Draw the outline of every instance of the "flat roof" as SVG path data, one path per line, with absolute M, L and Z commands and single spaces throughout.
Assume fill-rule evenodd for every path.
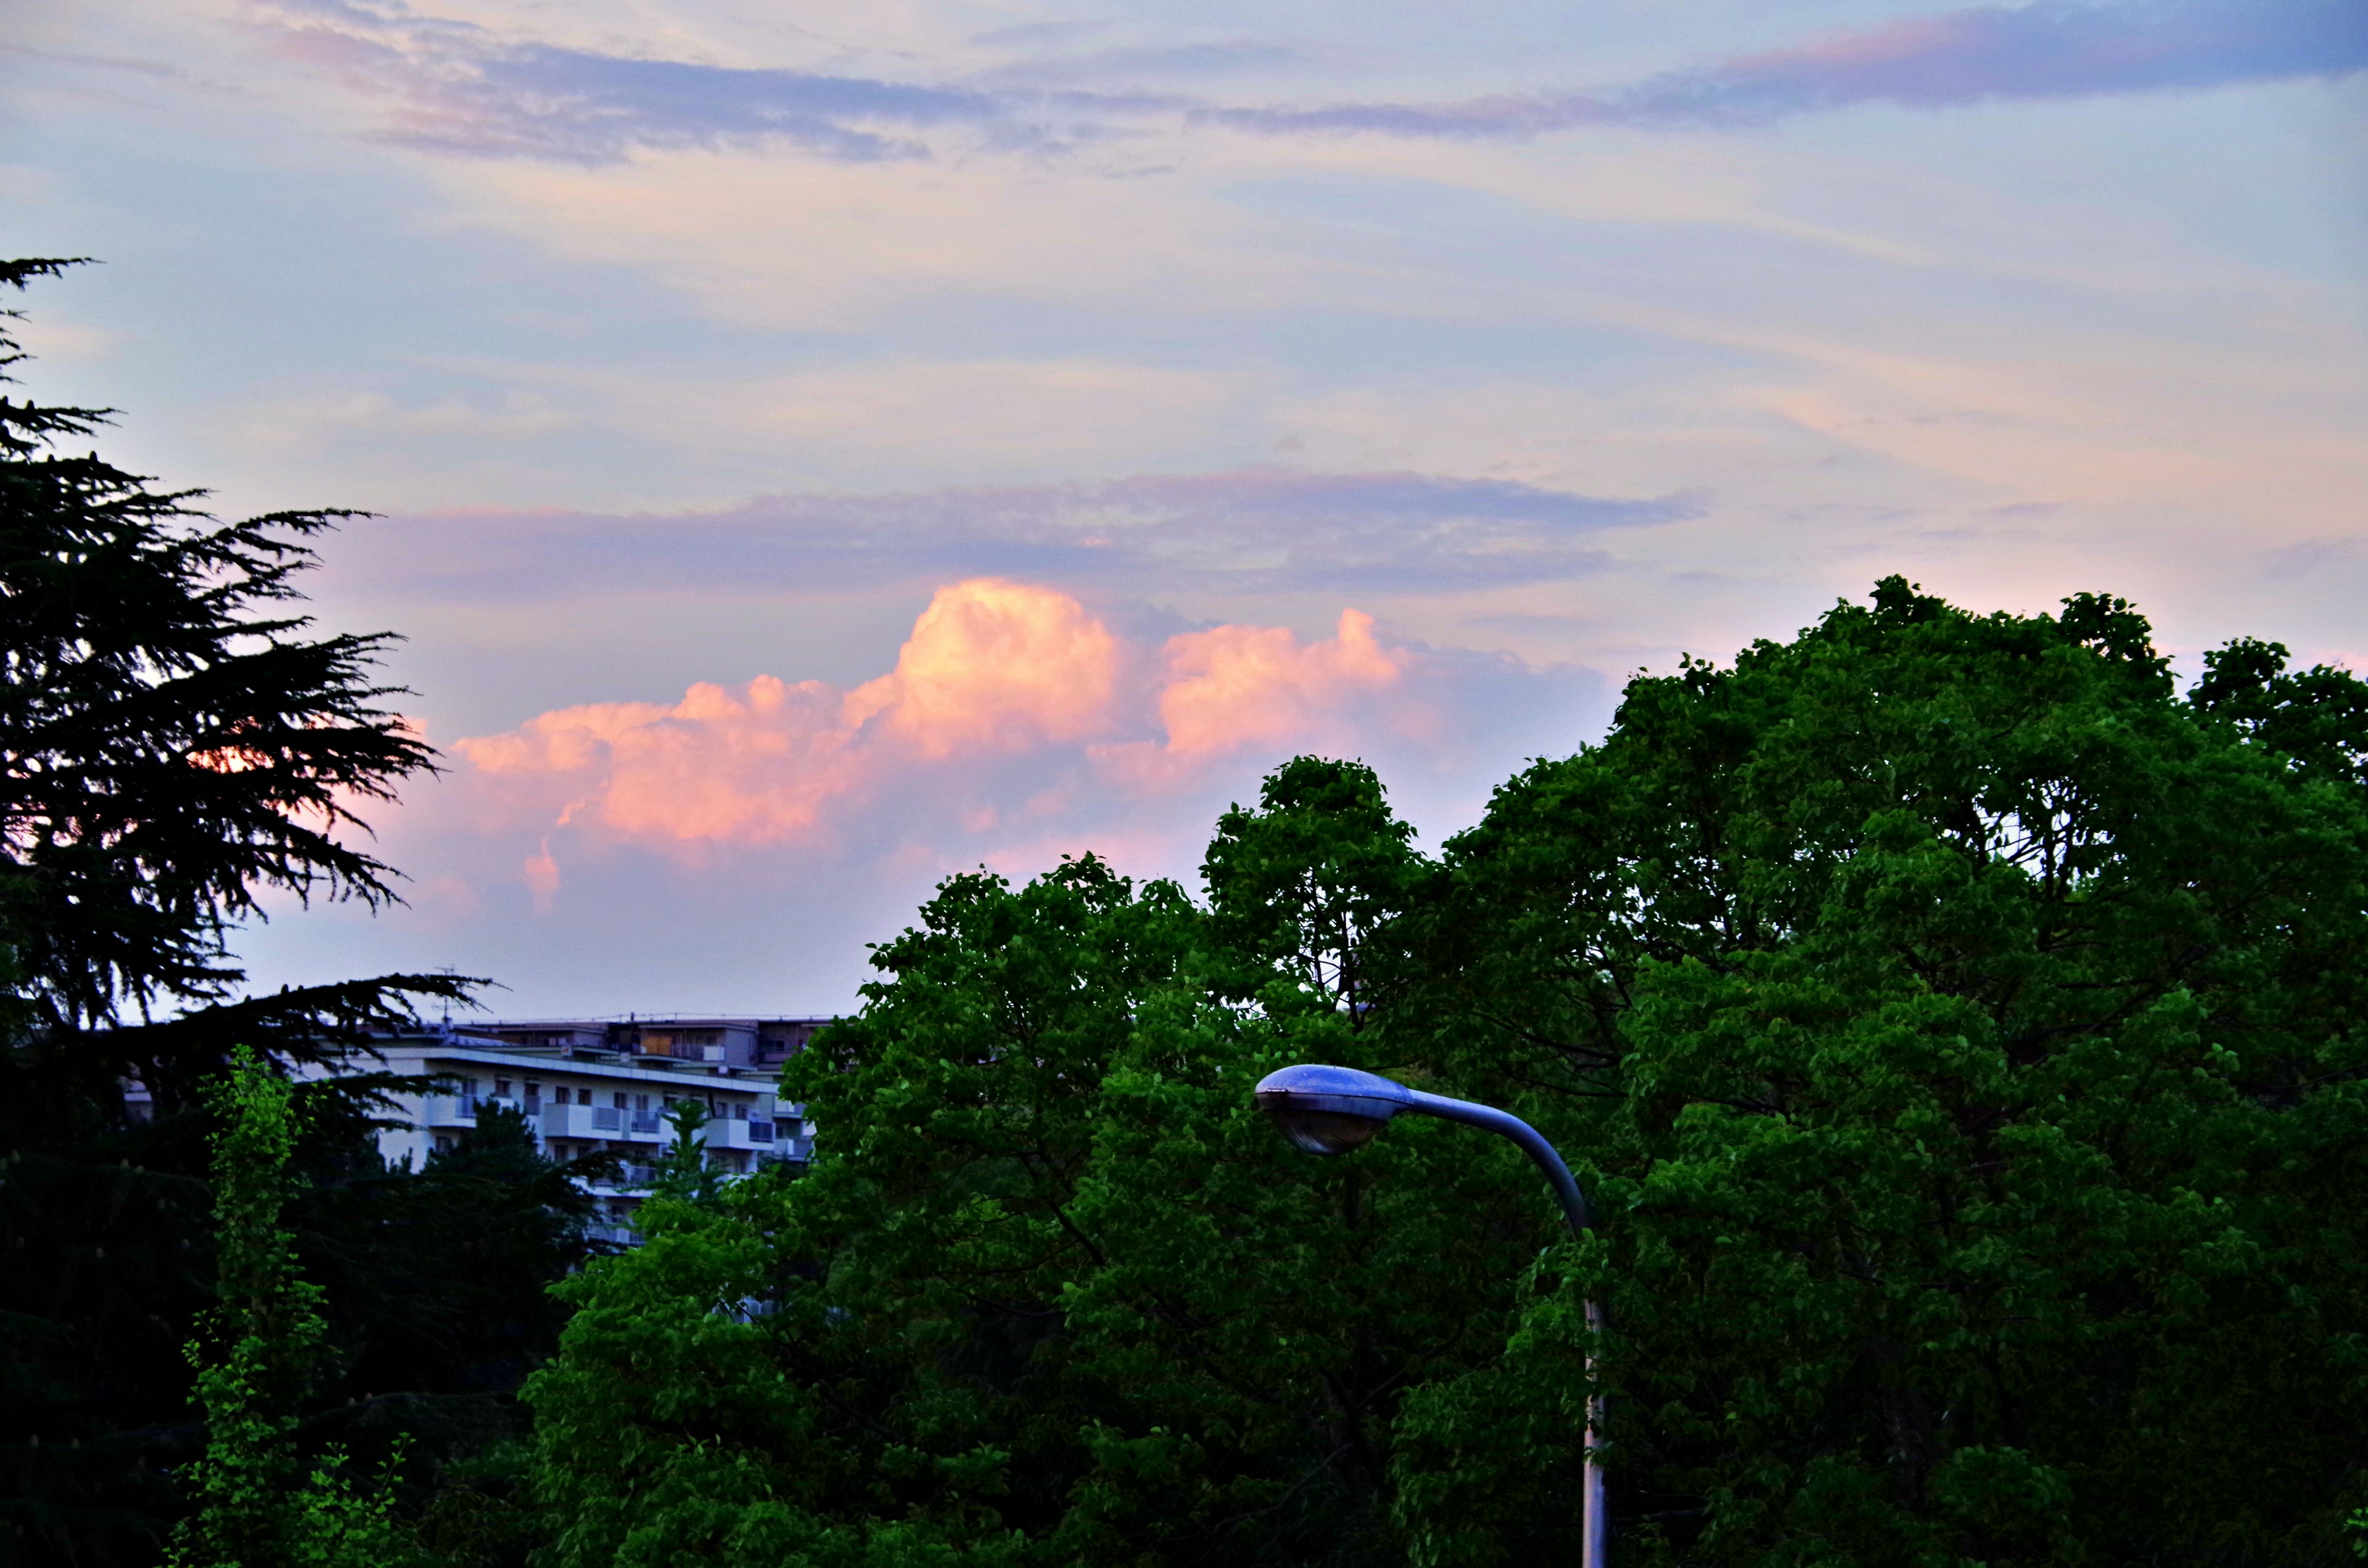
M 823 1026 L 838 1021 L 837 1016 L 810 1016 L 677 1013 L 639 1013 L 623 1015 L 564 1017 L 534 1018 L 476 1020 L 454 1028 L 473 1030 L 516 1028 L 606 1028 L 612 1025 L 694 1024 L 713 1025 L 734 1024 L 756 1026 L 784 1024 Z
M 643 1059 L 632 1063 L 558 1055 L 545 1051 L 522 1052 L 502 1041 L 464 1037 L 407 1036 L 376 1042 L 374 1048 L 382 1056 L 400 1054 L 426 1059 L 438 1057 L 476 1064 L 511 1067 L 522 1072 L 580 1074 L 598 1077 L 680 1085 L 685 1079 L 739 1085 L 750 1092 L 769 1092 L 773 1082 L 769 1069 L 735 1068 L 727 1064 L 683 1061 L 677 1065 L 659 1065 L 667 1059 Z M 358 1049 L 352 1055 L 370 1054 Z

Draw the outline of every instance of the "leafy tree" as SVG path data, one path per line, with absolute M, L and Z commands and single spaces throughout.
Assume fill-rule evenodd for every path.
M 1575 1506 L 1528 1483 L 1576 1449 L 1581 1295 L 1612 1301 L 1613 1481 L 1630 1561 L 1739 1563 L 2330 1562 L 2368 1451 L 2359 1343 L 2368 1319 L 2360 1210 L 2368 1118 L 2362 1083 L 2368 998 L 2368 816 L 2358 783 L 2368 687 L 2335 670 L 2284 676 L 2283 649 L 2234 643 L 2182 702 L 2141 618 L 2117 599 L 2075 597 L 2058 617 L 1971 616 L 1892 579 L 1791 642 L 1632 685 L 1604 744 L 1531 768 L 1500 790 L 1484 824 L 1450 846 L 1443 896 L 1401 929 L 1406 965 L 1388 1030 L 1455 1079 L 1518 1103 L 1583 1164 L 1605 1228 L 1554 1261 L 1562 1287 L 1530 1308 L 1496 1366 L 1422 1392 L 1400 1429 L 1405 1521 L 1428 1561 L 1508 1562 L 1502 1534 L 1531 1510 Z
M 1290 1011 L 1335 1011 L 1355 1029 L 1374 1000 L 1372 937 L 1408 905 L 1425 868 L 1410 846 L 1411 828 L 1389 812 L 1379 779 L 1369 768 L 1304 756 L 1287 763 L 1264 781 L 1257 811 L 1235 806 L 1221 818 L 1202 867 L 1212 905 L 1211 947 L 1238 959 L 1242 992 Z
M 1589 1297 L 1612 1305 L 1606 1357 L 1618 1555 L 1632 1563 L 2333 1562 L 2350 1558 L 2368 1451 L 2362 1017 L 2368 1017 L 2368 689 L 2338 670 L 2290 675 L 2273 644 L 2232 643 L 2184 699 L 2127 604 L 2087 596 L 2053 617 L 1971 616 L 1894 579 L 1789 642 L 1633 683 L 1603 744 L 1524 771 L 1436 863 L 1413 854 L 1363 770 L 1300 760 L 1220 825 L 1204 909 L 1081 861 L 1016 892 L 987 877 L 955 879 L 878 960 L 885 977 L 786 1074 L 824 1131 L 810 1176 L 734 1186 L 714 1210 L 660 1210 L 651 1246 L 586 1271 L 563 1355 L 536 1381 L 539 1485 L 570 1528 L 555 1560 L 582 1565 L 755 1555 L 807 1562 L 1531 1562 L 1575 1546 Z M 1247 1086 L 1281 1060 L 1382 1066 L 1520 1109 L 1574 1156 L 1603 1228 L 1571 1244 L 1516 1153 L 1437 1123 L 1401 1125 L 1349 1161 L 1306 1161 L 1253 1123 Z
M 378 1402 L 398 1400 L 407 1424 L 456 1423 L 455 1438 L 484 1424 L 510 1429 L 509 1397 L 528 1371 L 553 1348 L 566 1312 L 545 1288 L 580 1264 L 592 1249 L 585 1232 L 596 1208 L 583 1185 L 615 1173 L 613 1158 L 603 1154 L 560 1164 L 541 1153 L 521 1113 L 486 1107 L 450 1148 L 430 1153 L 423 1170 L 389 1169 L 371 1149 L 343 1142 L 314 1161 L 310 1188 L 293 1211 L 310 1266 L 331 1292 L 340 1398 L 353 1405 L 353 1420 L 369 1421 Z
M 224 939 L 264 889 L 379 903 L 393 897 L 393 871 L 362 847 L 354 811 L 430 767 L 433 755 L 393 713 L 372 672 L 387 637 L 317 634 L 293 606 L 296 578 L 337 512 L 288 513 L 224 525 L 198 509 L 199 492 L 166 492 L 67 445 L 95 433 L 107 413 L 0 397 L 0 1561 L 145 1562 L 179 1506 L 168 1476 L 199 1439 L 180 1347 L 212 1291 L 206 1139 L 213 1119 L 201 1093 L 243 1043 L 280 1062 L 311 1063 L 414 1022 L 414 997 L 464 998 L 474 983 L 448 976 L 388 976 L 245 996 Z M 365 1162 L 370 1097 L 386 1085 L 365 1076 L 316 1089 L 298 1161 Z M 71 263 L 38 259 L 0 262 L 0 282 L 20 288 Z M 0 368 L 23 360 L 6 329 L 16 313 L 0 312 Z M 332 1290 L 332 1332 L 346 1305 Z
M 169 1562 L 176 1568 L 380 1568 L 413 1555 L 392 1517 L 392 1494 L 385 1482 L 365 1492 L 345 1472 L 346 1456 L 333 1449 L 306 1472 L 294 1442 L 300 1407 L 321 1367 L 326 1335 L 323 1291 L 304 1278 L 281 1212 L 297 1182 L 291 1165 L 298 1119 L 291 1085 L 242 1049 L 212 1097 L 222 1125 L 214 1139 L 213 1179 L 220 1303 L 207 1317 L 204 1339 L 188 1346 L 206 1421 L 206 1452 L 189 1470 L 195 1511 L 177 1527 Z
M 655 1207 L 648 1246 L 595 1266 L 566 1288 L 578 1305 L 560 1358 L 531 1382 L 543 1496 L 563 1528 L 554 1561 L 582 1565 L 753 1556 L 794 1563 L 1394 1562 L 1387 1494 L 1390 1423 L 1406 1388 L 1495 1350 L 1520 1270 L 1553 1224 L 1552 1203 L 1520 1165 L 1443 1128 L 1412 1129 L 1364 1161 L 1325 1165 L 1290 1152 L 1250 1109 L 1249 1085 L 1293 1055 L 1368 1060 L 1339 974 L 1357 972 L 1364 918 L 1322 929 L 1304 912 L 1353 903 L 1374 917 L 1403 869 L 1405 837 L 1367 770 L 1308 762 L 1228 821 L 1212 882 L 1295 891 L 1301 935 L 1285 936 L 1227 891 L 1223 928 L 1167 883 L 1137 889 L 1089 858 L 1016 890 L 985 874 L 949 881 L 913 931 L 881 949 L 862 1014 L 828 1030 L 788 1068 L 782 1093 L 810 1105 L 824 1139 L 807 1175 L 733 1184 L 715 1215 Z
M 655 1169 L 654 1191 L 659 1197 L 700 1207 L 712 1206 L 723 1184 L 722 1175 L 709 1161 L 702 1131 L 711 1119 L 705 1104 L 684 1097 L 669 1103 L 664 1119 L 672 1134 Z
M 401 1504 L 421 1548 L 453 1568 L 522 1568 L 540 1526 L 522 1483 L 526 1417 L 515 1396 L 520 1381 L 554 1349 L 567 1310 L 547 1289 L 602 1247 L 585 1239 L 595 1205 L 582 1184 L 615 1172 L 607 1155 L 558 1164 L 541 1154 L 521 1114 L 487 1109 L 421 1170 L 389 1169 L 366 1141 L 321 1141 L 305 1165 L 310 1183 L 289 1210 L 301 1256 L 327 1293 L 328 1357 L 298 1436 L 308 1451 L 350 1450 L 358 1466 L 385 1470 L 401 1459 Z M 334 1113 L 340 1102 L 332 1098 L 314 1114 Z

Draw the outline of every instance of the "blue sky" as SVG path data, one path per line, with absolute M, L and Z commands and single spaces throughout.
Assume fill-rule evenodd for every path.
M 890 4 L 836 9 L 651 0 L 98 4 L 57 6 L 13 29 L 0 165 L 13 252 L 103 258 L 30 298 L 31 389 L 122 409 L 108 453 L 242 509 L 340 504 L 377 512 L 333 542 L 315 597 L 327 624 L 403 630 L 406 705 L 452 764 L 378 825 L 415 883 L 407 911 L 290 910 L 242 945 L 265 982 L 442 964 L 501 978 L 503 1011 L 844 1007 L 876 941 L 948 870 L 983 861 L 1018 876 L 1090 846 L 1143 873 L 1189 874 L 1214 812 L 1297 748 L 1369 756 L 1431 842 L 1470 822 L 1512 767 L 1599 733 L 1627 673 L 1787 632 L 1894 570 L 1978 608 L 2043 609 L 2082 589 L 2132 597 L 2181 656 L 2242 633 L 2361 665 L 2367 463 L 2368 11 L 2327 0 L 1941 6 L 1884 3 L 1497 6 Z

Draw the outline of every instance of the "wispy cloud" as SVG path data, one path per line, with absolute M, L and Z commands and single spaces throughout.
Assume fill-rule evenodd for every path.
M 1072 85 L 1211 76 L 1304 66 L 1311 62 L 1311 51 L 1304 46 L 1272 40 L 1238 39 L 1178 45 L 1114 47 L 1069 54 L 1036 55 L 983 73 L 978 80 L 999 86 Z
M 858 586 L 987 574 L 1140 592 L 1147 586 L 1353 592 L 1450 589 L 1570 579 L 1608 563 L 1599 535 L 1608 529 L 1664 524 L 1697 515 L 1697 504 L 1684 497 L 1622 499 L 1579 495 L 1512 482 L 1403 473 L 1328 474 L 1258 469 L 1210 474 L 1145 475 L 1099 483 L 969 488 L 871 496 L 776 495 L 723 512 L 666 517 L 583 514 L 434 515 L 358 529 L 346 558 L 376 584 L 435 585 L 445 593 L 530 596 L 596 586 Z
M 780 141 L 828 157 L 858 163 L 928 155 L 918 132 L 948 125 L 985 126 L 1008 119 L 1008 106 L 994 97 L 960 88 L 778 69 L 754 69 L 615 54 L 504 39 L 472 24 L 416 13 L 398 1 L 284 0 L 257 13 L 286 55 L 336 73 L 359 89 L 397 101 L 385 139 L 438 153 L 593 164 L 616 162 L 636 149 L 746 146 Z
M 1206 112 L 1225 123 L 1265 132 L 1365 131 L 1419 137 L 1531 136 L 1601 124 L 1650 128 L 1757 126 L 1793 116 L 1876 103 L 1937 109 L 1996 100 L 2059 98 L 2214 86 L 2248 82 L 2347 75 L 2368 68 L 2368 10 L 2352 0 L 2147 0 L 2120 5 L 2039 0 L 2022 6 L 1979 6 L 1835 35 L 1795 48 L 1744 56 L 1600 91 L 1482 97 L 1429 104 L 1351 103 L 1295 108 L 1230 108 Z
M 1596 126 L 1740 128 L 1867 103 L 1936 108 L 1987 102 L 2203 88 L 2243 82 L 2340 77 L 2368 68 L 2368 10 L 2353 0 L 2041 0 L 2021 6 L 1983 6 L 1829 36 L 1797 47 L 1707 62 L 1634 83 L 1577 91 L 1510 94 L 1434 102 L 1230 105 L 1117 85 L 1133 81 L 1294 63 L 1294 47 L 1258 39 L 1104 51 L 1008 62 L 982 75 L 922 83 L 627 56 L 499 38 L 477 27 L 417 14 L 391 1 L 285 0 L 268 13 L 286 50 L 399 103 L 388 136 L 438 153 L 603 164 L 648 149 L 791 143 L 829 158 L 859 162 L 930 156 L 929 133 L 955 128 L 989 144 L 1041 150 L 1087 142 L 1151 117 L 1280 135 L 1364 132 L 1422 138 L 1523 138 Z

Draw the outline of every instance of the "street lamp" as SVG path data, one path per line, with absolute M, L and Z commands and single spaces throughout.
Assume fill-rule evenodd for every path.
M 1590 1228 L 1585 1201 L 1568 1168 L 1553 1146 L 1527 1122 L 1495 1108 L 1426 1093 L 1370 1073 L 1334 1065 L 1303 1064 L 1283 1068 L 1260 1080 L 1254 1091 L 1256 1101 L 1292 1143 L 1311 1154 L 1332 1155 L 1350 1152 L 1372 1141 L 1386 1121 L 1402 1111 L 1428 1115 L 1494 1131 L 1519 1145 L 1543 1171 L 1559 1201 L 1574 1237 Z M 1584 1568 L 1604 1568 L 1608 1530 L 1602 1473 L 1598 1460 L 1601 1419 L 1600 1399 L 1593 1391 L 1594 1357 L 1590 1348 L 1585 1364 L 1590 1385 L 1585 1432 L 1581 1552 Z M 1583 1306 L 1591 1341 L 1602 1326 L 1600 1308 L 1591 1300 Z

